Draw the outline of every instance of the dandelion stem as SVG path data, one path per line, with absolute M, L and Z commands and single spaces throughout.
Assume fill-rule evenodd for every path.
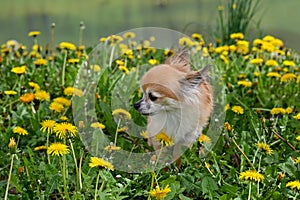
M 155 177 L 156 177 L 155 173 L 153 170 L 152 175 L 151 181 L 150 192 L 153 188 L 154 182 Z M 149 192 L 148 199 L 146 200 L 151 200 L 150 194 Z
M 115 48 L 115 44 L 114 46 L 113 44 L 110 56 L 109 65 L 107 66 L 111 67 L 113 59 L 114 52 Z
M 97 194 L 98 188 L 97 190 L 98 187 L 100 175 L 101 170 L 99 168 L 99 170 L 96 180 L 95 191 L 94 196 L 94 200 L 97 200 Z
M 82 167 L 82 164 L 84 152 L 81 154 L 81 155 L 79 163 L 78 171 L 79 175 L 78 173 L 79 179 L 79 184 L 81 190 L 82 188 L 82 184 L 81 173 L 82 169 L 81 171 Z
M 246 155 L 243 151 L 238 145 L 234 139 L 232 137 L 232 140 L 235 145 L 240 152 L 245 158 L 250 165 L 254 170 L 256 170 L 254 166 Z
M 47 133 L 46 146 L 48 150 L 49 147 L 49 134 L 51 133 Z M 47 153 L 48 163 L 49 164 L 51 164 L 50 156 L 51 155 Z
M 65 71 L 66 65 L 67 55 L 67 51 L 65 51 L 65 55 L 63 64 L 62 69 L 62 85 L 64 88 L 65 80 Z
M 107 181 L 103 180 L 101 185 L 99 191 L 102 192 L 106 184 L 106 182 Z
M 155 163 L 154 168 L 155 169 L 157 165 L 161 155 L 163 148 L 163 142 L 158 155 Z
M 69 139 L 69 141 L 73 157 L 75 166 L 76 173 L 77 175 L 77 179 L 76 177 L 77 181 L 77 189 L 78 189 L 79 184 L 80 186 L 79 181 L 80 183 L 79 178 L 80 180 L 79 176 L 79 172 L 77 164 L 77 162 L 76 158 L 75 153 L 71 139 Z
M 251 198 L 251 192 L 252 184 L 253 183 L 249 182 L 249 187 L 248 200 L 252 199 Z
M 64 191 L 66 199 L 70 200 L 68 199 L 70 199 L 68 192 L 66 177 L 66 155 L 64 155 L 63 158 L 62 174 L 64 187 Z
M 12 173 L 14 158 L 15 154 L 12 154 L 11 159 L 10 169 L 8 178 L 7 185 L 6 189 L 5 196 L 4 200 L 7 200 L 8 198 L 7 199 L 8 195 L 9 187 Z
M 117 142 L 118 130 L 120 125 L 121 119 L 119 119 L 118 122 L 116 131 L 114 141 L 114 145 L 115 147 Z

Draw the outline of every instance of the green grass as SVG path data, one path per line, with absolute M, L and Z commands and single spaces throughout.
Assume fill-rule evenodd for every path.
M 102 45 L 110 51 L 100 51 L 100 55 L 91 53 L 91 48 L 76 50 L 69 44 L 70 50 L 56 49 L 54 54 L 46 54 L 44 50 L 40 52 L 27 51 L 7 49 L 3 45 L 0 76 L 4 78 L 0 85 L 1 104 L 0 133 L 0 194 L 11 199 L 32 199 L 36 198 L 57 199 L 153 199 L 149 192 L 158 186 L 166 191 L 166 199 L 280 199 L 297 198 L 299 192 L 288 185 L 299 179 L 299 143 L 296 139 L 300 131 L 299 121 L 300 105 L 297 97 L 300 91 L 299 56 L 293 51 L 286 52 L 286 48 L 274 44 L 272 52 L 262 49 L 264 45 L 272 43 L 275 39 L 264 39 L 254 52 L 247 46 L 245 53 L 240 53 L 241 47 L 237 42 L 231 50 L 224 46 L 214 49 L 208 48 L 207 43 L 202 46 L 198 43 L 188 47 L 199 55 L 193 59 L 205 58 L 208 49 L 215 65 L 213 69 L 218 69 L 220 74 L 212 76 L 215 83 L 224 87 L 226 93 L 227 109 L 215 107 L 216 114 L 226 112 L 225 124 L 220 120 L 221 127 L 212 127 L 204 132 L 212 141 L 206 140 L 201 142 L 197 141 L 182 155 L 182 167 L 178 172 L 174 163 L 162 169 L 156 167 L 148 160 L 126 159 L 113 151 L 103 150 L 108 144 L 116 145 L 128 153 L 143 153 L 153 150 L 134 128 L 131 132 L 116 131 L 128 125 L 126 118 L 113 114 L 114 109 L 121 107 L 129 112 L 134 122 L 145 128 L 146 120 L 131 107 L 141 96 L 138 90 L 139 74 L 145 73 L 148 61 L 153 58 L 162 63 L 166 58 L 163 50 L 150 51 L 146 48 L 139 51 L 132 51 L 133 55 L 121 53 L 118 45 Z M 79 69 L 82 80 L 74 86 L 85 91 L 83 97 L 80 91 L 73 91 L 72 106 L 65 105 L 54 111 L 51 105 L 57 96 L 71 100 L 70 92 L 65 89 L 73 86 Z M 112 171 L 102 167 L 89 167 L 93 155 L 107 160 L 115 166 L 116 170 Z M 37 150 L 36 147 L 45 146 L 50 148 L 55 141 L 68 146 L 69 152 L 59 151 L 63 155 L 54 155 L 45 149 Z M 50 135 L 43 129 L 41 123 L 47 119 L 53 120 L 56 124 Z M 26 103 L 19 98 L 26 93 L 35 93 L 35 98 Z M 83 65 L 89 52 L 90 64 L 101 64 L 101 70 Z M 26 73 L 16 74 L 10 70 L 22 65 L 27 65 Z M 40 90 L 48 91 L 50 98 L 43 101 L 37 97 Z M 47 63 L 43 65 L 34 64 L 39 58 L 29 55 L 37 55 L 44 58 Z M 106 126 L 102 129 L 90 127 L 95 120 Z M 267 60 L 274 58 L 278 64 L 268 67 Z M 215 145 L 211 152 L 200 153 L 211 144 Z M 29 135 L 21 135 L 16 126 L 24 128 Z M 222 98 L 224 94 L 218 92 L 215 96 L 216 104 Z M 268 72 L 277 72 L 279 77 L 270 77 Z M 35 82 L 41 89 L 31 87 L 29 82 Z M 243 172 L 250 173 L 251 182 L 248 177 L 241 176 Z M 257 64 L 252 63 L 258 57 L 264 60 Z M 146 173 L 126 173 L 129 171 L 142 172 L 145 166 Z M 10 89 L 17 93 L 13 95 L 5 94 Z M 8 147 L 11 139 L 15 139 L 15 145 Z M 120 65 L 128 69 L 128 73 L 119 69 Z M 104 56 L 99 60 L 93 60 L 95 55 Z M 129 164 L 132 167 L 122 171 L 119 167 L 127 168 Z M 280 108 L 279 112 L 274 114 L 274 108 Z M 211 121 L 210 126 L 215 126 L 216 121 Z M 283 78 L 290 72 L 290 79 Z M 290 67 L 285 61 L 293 61 Z M 241 81 L 248 81 L 249 85 L 244 85 Z M 65 125 L 64 129 L 58 129 L 59 125 Z M 126 62 L 117 64 L 117 59 Z M 69 59 L 77 59 L 74 64 Z M 89 99 L 87 108 L 85 99 Z M 259 147 L 258 142 L 266 146 Z M 274 57 L 274 52 L 281 53 Z M 64 135 L 60 131 L 67 130 Z M 161 162 L 153 162 L 160 166 Z M 206 64 L 200 61 L 201 66 Z M 137 166 L 141 168 L 132 169 Z

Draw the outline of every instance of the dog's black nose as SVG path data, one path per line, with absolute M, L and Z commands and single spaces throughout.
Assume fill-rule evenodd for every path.
M 134 104 L 134 108 L 138 111 L 140 107 L 141 101 L 139 101 Z

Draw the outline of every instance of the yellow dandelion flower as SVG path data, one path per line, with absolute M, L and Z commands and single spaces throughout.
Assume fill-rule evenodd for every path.
M 28 135 L 28 131 L 23 128 L 19 126 L 17 126 L 13 129 L 13 133 L 16 133 L 20 135 Z
M 165 188 L 161 189 L 159 189 L 161 188 L 157 185 L 155 189 L 153 189 L 149 192 L 151 197 L 153 197 L 158 200 L 164 199 L 167 195 L 167 194 L 171 192 L 171 190 L 168 184 Z
M 18 99 L 23 103 L 29 103 L 33 101 L 35 97 L 36 96 L 32 93 L 27 93 L 23 95 Z
M 296 137 L 296 140 L 300 141 L 300 135 Z
M 300 157 L 298 157 L 294 160 L 295 162 L 296 163 L 300 163 Z
M 109 145 L 104 148 L 104 149 L 109 152 L 121 150 L 121 147 L 113 145 Z
M 293 116 L 294 119 L 300 120 L 300 113 L 296 114 L 298 115 Z
M 136 36 L 134 32 L 127 32 L 123 34 L 123 37 L 129 39 L 131 39 L 135 37 Z
M 251 60 L 250 63 L 253 64 L 257 64 L 258 65 L 263 63 L 265 61 L 261 58 L 255 58 Z
M 275 38 L 273 36 L 269 35 L 265 36 L 262 40 L 268 42 L 272 42 Z
M 91 168 L 96 167 L 101 167 L 114 171 L 114 167 L 113 164 L 108 161 L 104 160 L 106 159 L 96 157 L 92 157 L 91 156 L 89 165 Z
M 273 154 L 273 151 L 268 144 L 259 142 L 255 145 L 259 148 L 258 149 L 262 150 L 266 152 L 266 154 L 271 155 Z
M 92 128 L 96 128 L 105 129 L 105 125 L 99 122 L 95 122 L 90 125 Z
M 244 109 L 240 106 L 233 106 L 231 109 L 232 111 L 238 114 L 243 114 L 244 113 Z
M 293 112 L 293 108 L 292 107 L 288 107 L 285 109 L 285 113 L 288 114 L 292 113 Z
M 12 137 L 11 136 L 10 141 L 8 145 L 9 148 L 11 149 L 15 148 L 17 144 L 16 143 L 14 138 Z
M 129 74 L 129 70 L 126 66 L 122 65 L 118 67 L 119 69 L 120 70 L 126 74 Z
M 41 34 L 41 32 L 39 31 L 32 31 L 28 33 L 28 36 L 31 37 L 35 37 Z
M 300 75 L 297 76 L 297 81 L 295 82 L 300 83 Z
M 55 128 L 56 122 L 53 120 L 45 120 L 41 122 L 41 126 L 42 126 L 40 129 L 41 131 L 46 132 L 49 134 L 51 134 L 53 131 L 54 126 Z
M 118 116 L 125 119 L 131 119 L 131 114 L 127 111 L 123 109 L 120 108 L 118 109 L 113 110 L 112 115 L 114 116 Z
M 125 62 L 121 60 L 116 60 L 116 64 L 119 66 L 125 65 Z
M 174 144 L 173 140 L 164 132 L 160 132 L 160 133 L 156 135 L 155 139 L 157 140 L 155 141 L 159 141 L 162 145 L 169 146 L 173 146 Z
M 283 108 L 279 107 L 274 107 L 276 108 L 271 109 L 270 113 L 273 115 L 281 114 L 285 114 L 286 112 L 287 111 Z
M 273 52 L 277 49 L 271 44 L 273 43 L 267 42 L 263 42 L 261 46 L 261 49 L 264 51 L 269 52 Z
M 148 139 L 148 131 L 143 131 L 139 134 L 145 139 Z
M 34 151 L 38 151 L 45 150 L 48 148 L 44 145 L 40 146 L 38 146 L 34 148 Z
M 180 46 L 188 46 L 188 47 L 193 45 L 193 41 L 188 37 L 184 37 L 180 38 L 178 43 L 179 43 Z
M 65 107 L 61 104 L 56 102 L 52 102 L 49 106 L 49 109 L 54 111 L 57 112 L 62 112 L 62 111 L 64 108 Z
M 37 44 L 36 44 L 32 46 L 32 51 L 37 53 L 42 51 L 42 46 L 41 46 Z
M 241 79 L 245 79 L 247 76 L 247 74 L 239 74 L 237 77 Z
M 253 39 L 253 46 L 258 46 L 263 44 L 263 40 L 259 39 L 255 39 L 254 41 Z
M 148 63 L 152 65 L 160 64 L 159 63 L 159 61 L 155 59 L 152 59 L 148 60 Z
M 245 87 L 251 87 L 252 86 L 252 82 L 244 80 L 240 81 L 238 81 L 238 83 L 236 84 L 244 86 Z
M 40 58 L 40 59 L 35 60 L 34 63 L 36 66 L 42 66 L 47 64 L 47 60 L 45 59 Z
M 237 43 L 237 47 L 236 51 L 239 53 L 243 54 L 247 54 L 249 51 L 249 42 L 245 40 L 238 40 Z
M 73 44 L 69 42 L 62 42 L 59 44 L 59 48 L 62 49 L 72 50 L 75 51 L 76 50 L 76 46 Z
M 298 180 L 294 180 L 296 181 L 289 181 L 286 185 L 286 187 L 290 187 L 292 189 L 297 191 L 298 193 L 300 190 L 300 181 Z
M 283 41 L 279 39 L 276 38 L 271 42 L 273 46 L 278 47 L 283 47 L 284 45 Z
M 71 123 L 65 122 L 61 122 L 63 123 L 56 123 L 54 127 L 53 126 L 53 131 L 55 132 L 57 137 L 61 139 L 66 138 L 70 136 L 72 137 L 76 136 L 77 132 L 77 128 L 73 125 Z
M 233 39 L 244 39 L 244 34 L 242 33 L 232 33 L 231 35 L 230 33 L 230 38 Z M 234 3 L 234 5 L 235 5 L 235 4 Z
M 13 72 L 17 74 L 22 74 L 26 73 L 26 67 L 24 64 L 23 66 L 17 67 L 12 68 L 11 71 L 12 72 Z
M 111 35 L 107 37 L 106 40 L 107 42 L 108 40 L 110 44 L 113 44 L 121 42 L 123 39 L 121 36 L 115 35 Z
M 34 88 L 34 90 L 38 91 L 39 89 L 40 91 L 40 86 L 36 83 L 32 82 L 27 83 L 30 84 L 28 85 Z
M 75 64 L 79 63 L 80 59 L 76 58 L 70 58 L 69 60 L 68 58 L 68 63 Z
M 71 100 L 67 99 L 63 97 L 58 97 L 54 99 L 53 98 L 53 102 L 55 102 L 61 104 L 65 106 L 70 106 L 71 104 Z
M 53 143 L 49 146 L 47 150 L 47 154 L 54 156 L 60 156 L 68 154 L 71 151 L 68 148 L 68 146 L 62 143 L 56 142 L 58 143 Z
M 264 180 L 264 176 L 258 172 L 254 170 L 248 170 L 244 172 L 241 172 L 239 178 L 241 180 L 247 180 L 257 182 L 263 181 Z
M 204 134 L 201 134 L 198 139 L 199 142 L 202 143 L 206 143 L 210 144 L 211 142 L 211 138 Z
M 295 65 L 294 61 L 286 60 L 284 60 L 283 63 L 284 66 L 292 66 L 290 67 L 294 66 L 295 66 Z
M 224 7 L 219 5 L 217 8 L 218 11 L 223 11 L 224 9 Z
M 237 6 L 234 2 L 232 5 L 232 9 L 235 10 Z
M 228 58 L 222 54 L 223 55 L 220 55 L 221 60 L 226 64 L 230 63 L 229 62 Z
M 83 96 L 83 91 L 77 88 L 72 87 L 68 87 L 64 89 L 64 94 L 68 96 L 72 96 L 72 95 L 80 97 Z
M 34 95 L 35 95 L 35 99 L 39 100 L 40 101 L 49 101 L 50 99 L 50 94 L 47 92 L 43 90 L 40 90 L 36 91 Z
M 93 64 L 95 65 L 91 65 L 91 69 L 95 71 L 93 72 L 100 72 L 101 71 L 101 67 L 97 64 Z
M 282 76 L 280 80 L 282 82 L 287 82 L 292 80 L 296 78 L 296 75 L 292 73 L 287 73 L 283 75 Z
M 203 39 L 202 35 L 197 33 L 194 33 L 193 32 L 192 37 L 194 40 L 199 41 L 203 40 Z
M 122 127 L 121 127 L 117 129 L 117 132 L 126 132 L 128 129 L 128 127 L 126 126 Z
M 267 60 L 266 65 L 267 66 L 278 66 L 279 65 L 277 61 L 272 59 L 271 60 Z
M 226 104 L 224 108 L 224 110 L 225 112 L 230 109 L 230 104 Z
M 230 44 L 229 49 L 231 52 L 235 52 L 237 48 L 235 45 L 231 45 Z
M 224 125 L 225 130 L 230 131 L 234 130 L 233 126 L 230 125 L 229 122 L 225 122 Z
M 253 73 L 255 77 L 259 77 L 260 76 L 260 72 L 256 71 Z
M 13 95 L 17 94 L 17 92 L 12 90 L 7 90 L 9 91 L 5 91 L 3 92 L 7 95 Z
M 279 73 L 275 72 L 269 72 L 268 74 L 267 72 L 267 77 L 271 77 L 280 78 L 281 76 Z
M 62 116 L 61 115 L 60 120 L 65 121 L 69 120 L 68 119 L 68 117 L 66 116 Z

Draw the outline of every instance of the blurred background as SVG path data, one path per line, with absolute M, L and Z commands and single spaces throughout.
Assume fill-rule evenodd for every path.
M 163 27 L 173 29 L 189 35 L 195 32 L 205 35 L 205 41 L 213 41 L 218 17 L 218 5 L 226 6 L 229 0 L 87 0 L 83 1 L 75 0 L 1 0 L 0 25 L 0 40 L 1 44 L 10 39 L 14 39 L 27 45 L 32 44 L 32 39 L 27 36 L 28 32 L 37 30 L 42 32 L 38 39 L 41 44 L 46 44 L 51 42 L 51 24 L 55 22 L 55 42 L 58 43 L 64 41 L 72 42 L 78 45 L 79 39 L 79 29 L 80 22 L 84 22 L 83 43 L 87 46 L 98 44 L 99 38 L 124 31 L 133 28 L 148 26 Z M 287 46 L 299 51 L 300 49 L 300 28 L 299 24 L 300 18 L 300 14 L 299 10 L 300 4 L 300 0 L 261 0 L 256 14 L 249 27 L 246 39 L 251 39 L 269 34 L 278 37 L 284 41 Z

